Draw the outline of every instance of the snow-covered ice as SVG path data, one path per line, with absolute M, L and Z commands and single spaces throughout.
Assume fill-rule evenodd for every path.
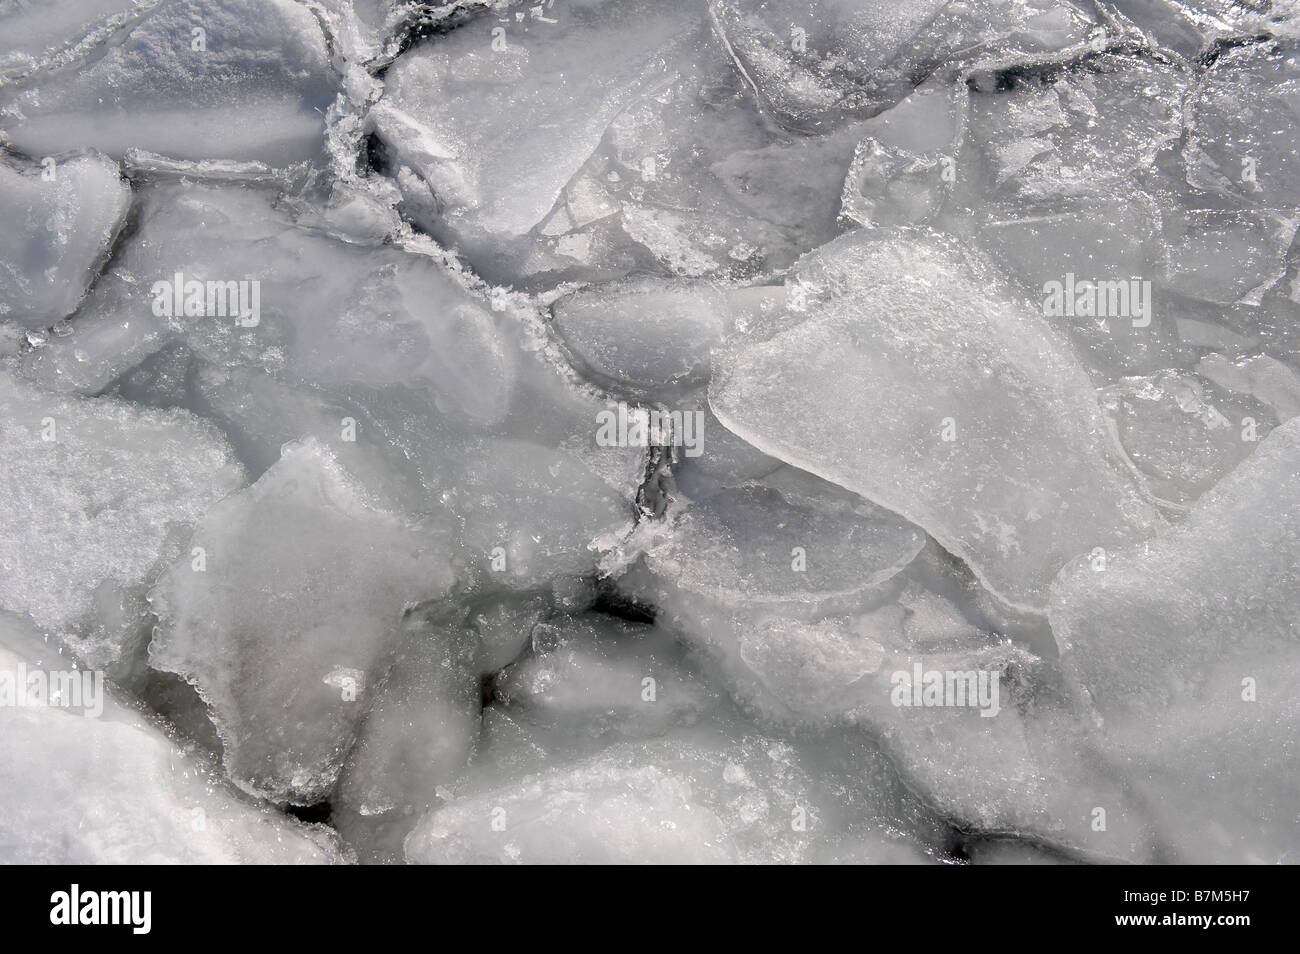
M 111 398 L 82 399 L 43 392 L 6 373 L 0 373 L 0 568 L 0 600 L 9 611 L 22 613 L 70 645 L 88 665 L 103 666 L 117 662 L 139 639 L 146 622 L 145 591 L 164 561 L 174 558 L 192 526 L 217 502 L 243 485 L 244 472 L 216 428 L 182 409 L 155 410 Z
M 303 826 L 237 792 L 201 754 L 192 752 L 132 706 L 113 699 L 101 685 L 98 717 L 86 718 L 84 711 L 59 706 L 0 708 L 0 786 L 6 810 L 0 821 L 0 847 L 8 864 L 276 864 L 341 863 L 349 854 L 336 835 L 323 826 Z M 30 624 L 6 614 L 0 617 L 0 669 L 7 675 L 38 670 L 67 673 L 65 660 L 50 650 Z M 32 783 L 39 766 L 40 782 Z

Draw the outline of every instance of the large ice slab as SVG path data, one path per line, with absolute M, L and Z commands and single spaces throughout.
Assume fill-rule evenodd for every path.
M 37 5 L 13 0 L 0 6 L 0 86 L 25 77 L 37 70 L 68 63 L 88 55 L 117 29 L 148 11 L 156 0 L 51 0 Z
M 212 509 L 193 536 L 190 549 L 167 572 L 149 596 L 159 621 L 150 653 L 153 666 L 190 680 L 209 704 L 222 739 L 225 770 L 239 786 L 279 801 L 310 803 L 326 795 L 334 785 L 355 735 L 366 687 L 409 605 L 443 596 L 453 583 L 447 532 L 435 526 L 414 527 L 376 501 L 345 471 L 328 447 L 310 439 L 293 448 L 252 487 Z
M 424 184 L 428 201 L 450 233 L 468 241 L 521 236 L 541 222 L 568 181 L 592 153 L 609 123 L 653 74 L 655 60 L 669 50 L 674 40 L 700 22 L 700 9 L 683 0 L 666 3 L 565 2 L 542 8 L 540 18 L 524 3 L 511 3 L 499 17 L 481 17 L 407 51 L 387 72 L 384 98 L 369 115 L 378 135 L 394 150 L 397 163 Z
M 110 696 L 102 679 L 82 683 L 82 704 L 96 696 L 95 706 L 69 707 L 77 696 L 71 692 L 57 705 L 0 707 L 0 792 L 6 810 L 0 816 L 0 860 L 9 864 L 280 864 L 339 863 L 348 858 L 336 836 L 322 825 L 304 826 L 265 806 L 252 802 L 226 784 L 201 757 L 190 754 L 140 712 Z M 51 651 L 27 623 L 0 613 L 0 673 L 7 682 L 42 671 L 53 685 L 53 676 L 93 680 L 89 670 L 68 670 L 66 659 Z
M 1241 465 L 1203 495 L 1185 521 L 1140 546 L 1110 553 L 1102 572 L 1085 561 L 1068 566 L 1053 586 L 1052 623 L 1065 658 L 1103 716 L 1158 712 L 1172 701 L 1202 686 L 1205 669 L 1238 651 L 1287 650 L 1293 637 L 1293 624 L 1278 610 L 1263 611 L 1262 600 L 1283 601 L 1294 594 L 1294 553 L 1298 538 L 1294 497 L 1300 491 L 1295 465 L 1300 448 L 1300 426 L 1293 420 L 1275 429 Z
M 84 69 L 52 77 L 7 105 L 0 123 L 12 143 L 29 154 L 41 157 L 88 145 L 118 158 L 134 147 L 180 159 L 238 159 L 282 165 L 318 154 L 324 126 L 323 112 L 337 93 L 325 39 L 316 19 L 305 6 L 285 0 L 164 0 L 127 38 Z
M 46 393 L 6 373 L 0 375 L 0 577 L 0 607 L 30 616 L 39 626 L 59 636 L 90 665 L 106 666 L 117 661 L 146 618 L 144 593 L 165 560 L 173 559 L 188 530 L 211 506 L 243 484 L 243 472 L 220 433 L 188 412 L 152 410 L 113 399 L 90 400 Z
M 471 793 L 427 815 L 406 840 L 405 853 L 409 862 L 429 864 L 488 863 L 510 864 L 545 863 L 791 863 L 805 857 L 812 840 L 794 825 L 801 808 L 808 817 L 807 781 L 789 744 L 752 736 L 732 745 L 680 740 L 620 744 L 575 765 L 554 768 L 493 789 Z
M 1188 111 L 1188 136 L 1183 150 L 1189 184 L 1264 208 L 1293 209 L 1300 206 L 1300 162 L 1297 158 L 1296 97 L 1300 84 L 1300 70 L 1296 63 L 1297 41 L 1292 39 L 1264 39 L 1227 49 L 1213 61 L 1191 99 Z
M 0 320 L 16 321 L 31 329 L 45 328 L 75 311 L 125 218 L 130 202 L 130 187 L 121 179 L 117 165 L 101 155 L 89 154 L 22 169 L 0 162 L 0 216 L 7 224 L 0 238 Z
M 1087 39 L 1096 21 L 1081 7 L 1068 2 L 1031 3 L 1017 2 L 946 3 L 941 0 L 915 0 L 907 3 L 842 0 L 812 4 L 791 0 L 710 0 L 710 13 L 720 42 L 735 59 L 736 65 L 774 115 L 785 124 L 804 131 L 823 130 L 849 117 L 870 115 L 898 101 L 940 63 L 981 53 L 1007 56 L 1054 53 L 1078 45 Z
M 1103 566 L 1085 561 L 1068 566 L 1054 584 L 1050 617 L 1067 672 L 1098 714 L 1108 740 L 1174 832 L 1180 861 L 1273 861 L 1295 845 L 1295 774 L 1286 753 L 1294 737 L 1300 669 L 1296 638 L 1296 596 L 1300 591 L 1300 423 L 1293 419 L 1275 429 L 1243 463 L 1202 496 L 1184 521 L 1146 544 L 1109 553 Z
M 830 732 L 849 732 L 878 741 L 910 788 L 962 828 L 990 832 L 1014 832 L 1099 857 L 1150 860 L 1154 846 L 1152 830 L 1143 809 L 1112 776 L 1106 760 L 1074 708 L 1060 699 L 1043 662 L 1027 651 L 972 625 L 957 606 L 921 583 L 909 567 L 859 609 L 808 619 L 776 603 L 739 608 L 694 591 L 688 578 L 636 569 L 619 583 L 629 594 L 658 606 L 662 623 L 709 660 L 732 699 L 763 724 L 777 724 L 821 740 Z M 1108 824 L 1101 830 L 1092 827 L 1094 809 L 1103 807 Z M 940 687 L 927 701 L 925 679 Z M 955 690 L 944 696 L 948 679 Z
M 845 487 L 917 524 L 970 564 L 983 583 L 1009 603 L 1030 609 L 1046 606 L 1047 586 L 1057 570 L 1076 554 L 1142 537 L 1158 526 L 1158 519 L 1115 463 L 1091 384 L 1056 329 L 1005 293 L 996 271 L 935 233 L 850 233 L 802 260 L 795 280 L 805 311 L 788 308 L 765 340 L 758 330 L 739 337 L 714 373 L 709 404 L 722 422 L 754 446 Z
M 322 387 L 338 397 L 400 386 L 420 394 L 430 409 L 470 423 L 495 424 L 503 417 L 511 399 L 517 350 L 505 337 L 498 317 L 431 257 L 392 249 L 352 245 L 298 224 L 271 189 L 183 182 L 154 185 L 143 192 L 138 227 L 82 308 L 69 335 L 55 338 L 24 357 L 24 373 L 50 388 L 95 393 L 167 345 L 181 342 L 210 365 L 265 371 L 285 383 Z

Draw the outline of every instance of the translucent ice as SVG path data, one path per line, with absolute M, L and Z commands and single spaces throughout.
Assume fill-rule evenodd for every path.
M 555 303 L 552 307 L 555 325 L 569 352 L 592 379 L 645 394 L 670 395 L 676 390 L 707 381 L 711 349 L 731 327 L 736 318 L 727 289 L 705 283 L 670 283 L 643 279 L 582 290 Z
M 1045 606 L 1047 583 L 1077 553 L 1142 537 L 1159 521 L 1114 463 L 1092 386 L 1049 322 L 1005 295 L 993 270 L 931 232 L 854 233 L 844 236 L 801 261 L 795 283 L 804 311 L 787 306 L 785 320 L 765 341 L 758 331 L 739 337 L 713 377 L 709 403 L 723 424 L 760 449 L 848 488 L 916 523 L 967 562 L 986 585 L 1010 603 L 1028 608 Z
M 777 605 L 796 615 L 854 604 L 874 585 L 891 578 L 920 551 L 924 537 L 915 527 L 846 494 L 838 498 L 833 493 L 801 494 L 779 484 L 722 490 L 681 513 L 669 535 L 646 555 L 651 569 L 689 589 L 731 606 Z
M 868 115 L 902 98 L 910 87 L 943 60 L 980 51 L 1044 53 L 1063 49 L 1086 40 L 1092 20 L 1081 8 L 1069 3 L 946 3 L 936 0 L 900 3 L 845 0 L 812 4 L 789 0 L 710 0 L 710 11 L 720 40 L 746 78 L 781 121 L 806 131 L 821 129 L 854 115 Z
M 1103 411 L 1114 425 L 1123 449 L 1156 499 L 1178 506 L 1187 506 L 1254 450 L 1257 441 L 1262 440 L 1276 423 L 1270 411 L 1254 400 L 1223 393 L 1197 374 L 1169 371 L 1152 376 L 1125 379 L 1100 393 Z
M 1128 19 L 1147 37 L 1161 46 L 1173 50 L 1189 59 L 1213 50 L 1219 41 L 1230 47 L 1235 39 L 1265 35 L 1273 31 L 1295 33 L 1298 12 L 1292 2 L 1272 2 L 1261 4 L 1238 3 L 1233 0 L 1117 0 L 1113 5 L 1116 11 Z
M 749 278 L 767 269 L 788 267 L 801 253 L 835 236 L 839 193 L 860 132 L 852 124 L 822 136 L 793 136 L 775 129 L 751 108 L 747 91 L 723 55 L 704 40 L 696 38 L 683 49 L 656 87 L 643 93 L 611 122 L 600 146 L 571 186 L 600 192 L 618 215 L 583 226 L 569 201 L 569 225 L 550 216 L 542 232 L 558 234 L 556 251 L 574 259 L 566 244 L 591 239 L 591 252 L 575 256 L 590 268 L 618 266 L 618 250 L 636 260 L 648 254 L 674 275 Z
M 456 476 L 444 500 L 459 520 L 461 551 L 464 561 L 491 581 L 498 581 L 516 589 L 530 589 L 562 576 L 583 576 L 595 573 L 598 554 L 591 542 L 602 535 L 619 531 L 632 519 L 629 503 L 572 453 L 520 440 L 492 440 L 468 452 L 455 469 Z
M 1024 650 L 980 633 L 952 603 L 912 581 L 878 590 L 874 601 L 861 610 L 810 620 L 786 614 L 778 603 L 737 609 L 690 590 L 678 576 L 648 577 L 635 570 L 621 585 L 660 608 L 663 621 L 708 658 L 734 700 L 762 721 L 819 733 L 854 730 L 877 737 L 911 787 L 963 826 L 984 831 L 1023 831 L 1069 849 L 1128 859 L 1149 859 L 1152 843 L 1147 816 L 1110 776 L 1105 761 L 1072 710 L 1053 696 L 1041 662 Z M 922 687 L 925 678 L 963 679 L 963 692 L 925 702 Z M 1097 805 L 1109 806 L 1109 828 L 1103 833 L 1089 828 L 1089 812 Z
M 960 160 L 960 180 L 974 190 L 988 189 L 995 195 L 1041 198 L 1105 192 L 1109 186 L 1150 165 L 1156 153 L 1177 142 L 1182 130 L 1182 94 L 1190 81 L 1185 71 L 1157 57 L 1103 54 L 1087 57 L 1071 67 L 982 72 L 977 70 L 968 81 L 972 88 L 966 140 Z
M 210 510 L 184 554 L 165 574 L 149 597 L 160 622 L 150 651 L 153 666 L 186 677 L 207 701 L 222 738 L 226 771 L 238 785 L 280 801 L 311 803 L 330 792 L 355 734 L 366 686 L 380 675 L 375 668 L 393 639 L 406 606 L 444 595 L 452 584 L 447 533 L 434 526 L 413 527 L 369 498 L 326 447 L 311 439 L 292 449 L 253 486 Z
M 1295 597 L 1300 591 L 1300 421 L 1293 419 L 1275 429 L 1244 462 L 1203 495 L 1183 522 L 1143 545 L 1110 552 L 1102 566 L 1087 560 L 1068 566 L 1053 585 L 1050 618 L 1066 670 L 1098 715 L 1106 738 L 1175 837 L 1180 861 L 1272 861 L 1295 844 L 1295 777 L 1288 751 L 1295 723 L 1300 659 L 1297 655 Z
M 0 86 L 7 80 L 21 78 L 38 69 L 66 63 L 88 55 L 114 31 L 150 9 L 152 0 L 50 0 L 36 5 L 16 0 L 0 4 Z
M 699 11 L 681 0 L 664 3 L 565 2 L 534 17 L 524 2 L 509 5 L 519 18 L 482 17 L 405 53 L 388 71 L 383 101 L 370 114 L 378 135 L 394 150 L 396 160 L 424 185 L 408 184 L 408 202 L 423 188 L 428 208 L 451 234 L 465 241 L 522 236 L 542 221 L 571 177 L 592 153 L 608 124 L 642 84 L 653 77 L 653 64 L 679 36 L 699 22 Z
M 1300 71 L 1296 58 L 1297 45 L 1294 39 L 1263 39 L 1229 48 L 1214 60 L 1191 100 L 1188 121 L 1189 135 L 1184 151 L 1188 180 L 1193 186 L 1236 198 L 1258 207 L 1293 210 L 1300 206 L 1300 156 L 1297 152 L 1297 93 L 1300 89 Z
M 0 217 L 7 225 L 0 239 L 0 320 L 12 320 L 34 329 L 47 327 L 75 310 L 122 224 L 130 203 L 130 189 L 120 177 L 116 164 L 102 156 L 89 154 L 22 170 L 0 162 Z
M 514 379 L 515 350 L 505 339 L 492 312 L 427 256 L 354 245 L 297 225 L 269 189 L 181 182 L 154 186 L 144 192 L 138 226 L 77 317 L 71 335 L 55 339 L 25 356 L 25 373 L 50 388 L 96 392 L 161 348 L 180 340 L 207 363 L 268 372 L 285 382 L 323 387 L 337 396 L 400 386 L 418 393 L 427 405 L 470 422 L 497 424 L 506 412 Z M 245 321 L 227 297 L 213 298 L 210 282 L 257 292 L 256 309 Z
M 935 78 L 918 87 L 901 103 L 856 127 L 864 136 L 858 145 L 843 190 L 841 215 L 861 225 L 921 224 L 935 217 L 956 179 L 956 153 L 965 119 L 967 92 L 946 78 Z
M 407 616 L 395 647 L 377 670 L 382 674 L 364 691 L 369 704 L 332 802 L 341 827 L 353 844 L 366 841 L 389 857 L 400 857 L 400 841 L 423 813 L 437 803 L 437 792 L 464 771 L 479 731 L 480 683 L 473 666 L 477 643 L 472 633 L 454 625 L 438 625 L 418 610 Z
M 1257 355 L 1232 361 L 1220 354 L 1208 354 L 1196 365 L 1199 373 L 1224 388 L 1251 396 L 1273 409 L 1279 421 L 1285 421 L 1300 414 L 1300 376 L 1287 365 L 1266 355 Z

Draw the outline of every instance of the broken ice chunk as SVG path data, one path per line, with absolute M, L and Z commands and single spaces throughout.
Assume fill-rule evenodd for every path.
M 572 454 L 519 440 L 493 440 L 465 453 L 465 458 L 456 468 L 454 486 L 443 498 L 462 523 L 461 552 L 464 560 L 487 580 L 496 580 L 518 590 L 539 587 L 560 576 L 584 576 L 594 573 L 598 556 L 591 542 L 600 536 L 622 530 L 631 521 L 631 506 Z
M 235 792 L 201 757 L 185 750 L 137 710 L 110 697 L 101 672 L 67 669 L 24 621 L 0 613 L 0 684 L 41 673 L 49 685 L 75 680 L 67 696 L 36 706 L 8 703 L 0 706 L 0 796 L 6 808 L 0 819 L 0 860 L 9 864 L 280 864 L 341 863 L 348 856 L 335 835 L 322 825 L 304 826 Z M 83 704 L 94 697 L 94 707 L 70 708 L 80 688 Z
M 968 563 L 986 586 L 1008 603 L 1027 609 L 1042 608 L 1054 572 L 1077 553 L 1141 537 L 1156 528 L 1160 520 L 1114 463 L 1092 385 L 1062 340 L 1043 318 L 1013 301 L 992 268 L 933 232 L 852 232 L 802 259 L 780 330 L 739 334 L 714 372 L 709 402 L 723 424 L 760 449 L 851 490 L 915 523 Z
M 0 374 L 0 571 L 0 607 L 29 615 L 41 627 L 57 634 L 89 665 L 105 667 L 119 660 L 146 617 L 145 591 L 163 560 L 173 560 L 186 532 L 213 504 L 242 485 L 244 474 L 217 430 L 182 410 L 163 411 L 143 408 L 114 399 L 85 400 L 46 393 L 6 374 Z
M 907 4 L 865 3 L 840 0 L 813 6 L 785 0 L 765 3 L 754 0 L 710 0 L 710 11 L 719 40 L 768 107 L 784 121 L 809 130 L 833 124 L 847 112 L 863 112 L 894 94 L 900 97 L 903 78 L 883 73 L 882 66 L 889 63 L 943 5 L 943 0 L 925 0 Z
M 500 17 L 482 16 L 406 51 L 388 71 L 384 98 L 369 115 L 377 134 L 393 151 L 396 164 L 409 170 L 432 191 L 425 214 L 431 224 L 466 242 L 521 237 L 544 219 L 566 184 L 592 153 L 609 123 L 653 72 L 653 61 L 670 49 L 675 39 L 698 23 L 698 12 L 685 0 L 663 3 L 571 4 L 544 10 L 545 18 L 531 16 L 524 2 L 508 5 Z M 402 182 L 410 200 L 414 199 L 413 184 Z
M 1284 210 L 1300 209 L 1300 155 L 1298 151 L 1296 98 L 1300 88 L 1300 69 L 1297 65 L 1296 40 L 1263 38 L 1230 47 L 1216 57 L 1190 101 L 1187 138 L 1184 150 L 1188 181 L 1193 186 L 1242 200 L 1257 207 Z
M 424 395 L 427 414 L 438 410 L 471 426 L 499 424 L 512 399 L 517 351 L 503 322 L 434 258 L 390 248 L 372 248 L 339 241 L 298 225 L 277 202 L 271 189 L 180 182 L 151 186 L 142 197 L 139 226 L 78 314 L 71 335 L 54 339 L 24 357 L 25 372 L 50 389 L 97 392 L 156 351 L 178 340 L 209 364 L 269 372 L 282 382 L 320 387 L 336 398 L 402 388 Z
M 700 500 L 727 488 L 739 487 L 751 480 L 756 480 L 784 466 L 780 460 L 762 453 L 739 438 L 723 426 L 706 406 L 702 426 L 702 433 L 706 435 L 700 455 L 693 457 L 683 457 L 673 465 L 673 475 L 678 490 L 689 499 Z
M 1065 568 L 1053 586 L 1050 619 L 1066 671 L 1099 716 L 1106 737 L 1167 823 L 1185 833 L 1190 825 L 1205 837 L 1178 839 L 1178 859 L 1201 862 L 1271 860 L 1296 844 L 1294 806 L 1300 799 L 1288 746 L 1296 725 L 1300 667 L 1296 630 L 1300 584 L 1300 420 L 1293 419 L 1275 429 L 1239 466 L 1203 495 L 1183 522 L 1143 545 L 1106 552 L 1104 564 L 1084 559 Z
M 647 575 L 639 567 L 620 582 L 630 594 L 652 601 L 687 642 L 708 655 L 730 694 L 747 711 L 779 724 L 824 732 L 855 727 L 879 738 L 911 787 L 964 826 L 985 831 L 1022 830 L 1065 847 L 1125 859 L 1150 858 L 1150 834 L 1140 808 L 1109 779 L 1096 777 L 1104 765 L 1072 711 L 1047 697 L 1035 698 L 1031 687 L 1042 682 L 1041 664 L 1029 652 L 975 630 L 952 605 L 910 580 L 883 593 L 886 600 L 857 613 L 810 620 L 793 618 L 778 604 L 739 609 L 691 591 L 682 577 Z M 1097 805 L 1109 806 L 1110 826 L 1103 834 L 1090 830 L 1088 812 Z
M 554 323 L 571 355 L 598 380 L 656 394 L 670 394 L 676 389 L 706 381 L 710 350 L 729 329 L 734 320 L 725 289 L 705 283 L 671 283 L 642 279 L 582 290 L 553 304 Z
M 450 785 L 466 766 L 478 733 L 481 702 L 479 680 L 473 666 L 477 640 L 467 631 L 455 625 L 440 625 L 418 610 L 409 616 L 392 654 L 386 658 L 373 685 L 366 687 L 367 710 L 333 799 L 339 827 L 353 844 L 389 860 L 400 859 L 401 841 L 424 812 L 436 804 L 439 787 Z
M 975 72 L 967 82 L 972 91 L 965 146 L 960 159 L 958 181 L 978 196 L 986 189 L 996 195 L 1038 198 L 1098 193 L 1148 167 L 1158 152 L 1177 143 L 1182 132 L 1182 97 L 1189 80 L 1186 72 L 1156 56 L 1104 54 L 1089 55 L 1067 69 L 1056 65 L 1005 71 Z
M 1262 211 L 1184 210 L 1167 210 L 1163 218 L 1163 231 L 1166 259 L 1163 285 L 1181 295 L 1223 305 L 1238 303 L 1258 305 L 1267 289 L 1281 278 L 1286 268 L 1285 260 L 1300 221 L 1300 215 L 1293 211 L 1283 214 Z
M 160 622 L 150 652 L 154 667 L 186 677 L 208 702 L 223 742 L 226 771 L 239 786 L 277 800 L 308 804 L 326 795 L 334 784 L 355 731 L 376 662 L 393 637 L 406 605 L 442 596 L 453 583 L 448 534 L 436 526 L 415 527 L 389 513 L 344 471 L 333 452 L 313 439 L 294 447 L 250 488 L 211 509 L 193 537 L 189 551 L 165 573 L 149 597 Z
M 1094 22 L 1081 8 L 1069 3 L 986 2 L 947 4 L 939 0 L 918 0 L 910 3 L 833 0 L 812 5 L 794 0 L 710 0 L 710 10 L 719 41 L 735 60 L 738 69 L 780 121 L 802 131 L 825 130 L 849 116 L 867 116 L 901 99 L 911 87 L 943 61 L 981 51 L 1041 53 L 1058 51 L 1085 41 Z
M 12 143 L 30 155 L 45 156 L 88 145 L 120 158 L 132 146 L 176 158 L 259 160 L 278 166 L 310 157 L 320 151 L 324 110 L 337 93 L 324 36 L 309 9 L 287 0 L 164 0 L 122 43 L 82 70 L 52 77 L 9 104 L 0 123 Z
M 761 120 L 727 57 L 700 30 L 676 43 L 657 76 L 611 120 L 600 142 L 529 239 L 511 252 L 514 268 L 534 283 L 576 279 L 593 282 L 645 271 L 648 257 L 678 276 L 751 279 L 769 269 L 787 267 L 800 254 L 834 236 L 842 181 L 860 134 L 853 123 L 822 136 L 792 136 Z
M 549 614 L 548 601 L 539 594 L 521 597 L 512 593 L 487 597 L 471 606 L 467 618 L 467 623 L 478 639 L 477 670 L 482 676 L 497 672 L 519 658 L 529 644 L 533 627 Z
M 196 361 L 189 376 L 190 400 L 222 428 L 254 481 L 280 460 L 284 445 L 311 436 L 330 448 L 361 483 L 417 513 L 429 510 L 427 493 L 398 450 L 388 446 L 372 419 L 358 405 L 333 399 L 318 389 L 284 384 L 259 369 L 214 367 Z
M 1178 365 L 1188 357 L 1179 346 L 1176 321 L 1170 318 L 1180 312 L 1167 295 L 1171 287 L 1162 277 L 1166 251 L 1162 242 L 1160 206 L 1143 191 L 1131 185 L 1114 185 L 1104 194 L 1026 202 L 1021 200 L 992 202 L 975 213 L 978 236 L 1028 299 L 1044 303 L 1060 289 L 1064 296 L 1054 318 L 1066 328 L 1077 353 L 1090 370 L 1108 379 Z
M 1253 397 L 1273 410 L 1279 422 L 1284 422 L 1300 414 L 1300 377 L 1288 365 L 1266 355 L 1250 356 L 1233 361 L 1220 354 L 1208 354 L 1197 365 L 1197 372 L 1221 387 Z
M 0 6 L 0 84 L 27 76 L 36 70 L 72 62 L 89 54 L 125 24 L 150 10 L 152 0 L 46 0 L 39 4 L 13 0 Z
M 1174 863 L 1211 864 L 1278 864 L 1300 853 L 1294 806 L 1300 798 L 1291 751 L 1300 714 L 1300 663 L 1294 650 L 1265 652 L 1233 654 L 1232 661 L 1208 667 L 1199 690 L 1184 691 L 1159 718 L 1108 719 L 1105 737 L 1156 821 Z
M 0 219 L 7 224 L 0 238 L 0 320 L 16 321 L 31 329 L 44 328 L 74 312 L 124 221 L 130 202 L 130 188 L 121 178 L 116 164 L 101 155 L 86 154 L 59 161 L 49 157 L 40 167 L 21 170 L 0 162 Z
M 775 131 L 748 106 L 744 88 L 723 56 L 709 45 L 685 48 L 662 90 L 643 95 L 612 122 L 589 173 L 603 173 L 610 193 L 621 204 L 621 230 L 673 273 L 684 276 L 752 277 L 766 269 L 787 267 L 799 254 L 835 236 L 839 194 L 860 132 L 852 125 L 823 136 L 792 136 Z
M 1116 12 L 1131 21 L 1150 42 L 1174 51 L 1189 59 L 1211 52 L 1216 52 L 1216 42 L 1231 47 L 1234 40 L 1265 35 L 1274 32 L 1295 32 L 1298 12 L 1290 2 L 1247 3 L 1236 0 L 1114 0 L 1113 6 Z
M 656 574 L 675 580 L 681 586 L 731 606 L 765 605 L 800 615 L 853 605 L 874 587 L 893 576 L 919 552 L 925 540 L 917 528 L 846 493 L 837 498 L 834 488 L 814 499 L 765 485 L 719 491 L 681 513 L 664 540 L 647 554 L 648 565 Z
M 1147 377 L 1128 378 L 1100 392 L 1101 408 L 1114 425 L 1123 449 L 1154 496 L 1162 502 L 1185 507 L 1254 450 L 1276 423 L 1266 408 L 1251 399 L 1219 394 L 1197 374 L 1170 371 Z
M 936 215 L 956 179 L 956 152 L 963 132 L 967 97 L 965 89 L 940 76 L 922 85 L 895 107 L 861 124 L 857 129 L 865 134 L 858 146 L 843 189 L 841 215 L 861 226 L 911 224 L 922 224 Z
M 527 723 L 562 727 L 569 736 L 598 737 L 613 733 L 626 737 L 660 735 L 673 725 L 692 725 L 716 702 L 716 695 L 691 668 L 671 634 L 649 625 L 626 622 L 613 617 L 592 613 L 540 622 L 532 628 L 533 653 L 502 671 L 494 681 L 495 698 L 515 717 Z
M 407 861 L 425 864 L 497 863 L 502 864 L 552 863 L 792 863 L 804 857 L 812 840 L 804 833 L 816 824 L 807 795 L 807 782 L 788 744 L 751 736 L 736 744 L 681 740 L 619 744 L 572 766 L 554 768 L 490 790 L 476 791 L 426 815 L 405 842 Z
M 1239 466 L 1203 495 L 1185 520 L 1140 547 L 1108 550 L 1103 564 L 1084 559 L 1065 568 L 1054 585 L 1050 619 L 1065 659 L 1103 717 L 1158 714 L 1174 700 L 1201 689 L 1206 668 L 1237 653 L 1269 650 L 1281 653 L 1294 645 L 1294 624 L 1277 607 L 1296 595 L 1298 497 L 1300 493 L 1300 424 L 1295 419 L 1274 429 Z

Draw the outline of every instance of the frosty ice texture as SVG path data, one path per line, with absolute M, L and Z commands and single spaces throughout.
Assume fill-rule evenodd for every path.
M 1295 855 L 1296 598 L 1300 502 L 1300 267 L 1295 4 L 1211 0 L 914 0 L 475 0 L 416 4 L 398 0 L 0 0 L 0 861 L 83 862 L 569 863 L 1275 862 Z M 100 681 L 102 711 L 14 694 L 17 671 Z M 654 416 L 653 430 L 606 426 Z

